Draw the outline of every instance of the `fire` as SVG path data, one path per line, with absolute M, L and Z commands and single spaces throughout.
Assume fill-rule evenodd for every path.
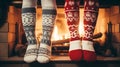
M 56 25 L 55 25 L 52 36 L 52 40 L 59 40 L 60 38 L 60 36 L 58 34 L 58 29 Z
M 54 29 L 52 35 L 52 39 L 51 37 L 52 41 L 67 39 L 70 38 L 70 34 L 68 33 L 63 34 L 59 33 L 59 30 L 57 26 L 55 24 Z
M 52 35 L 52 40 L 57 41 L 55 40 L 60 40 L 69 38 L 70 37 L 69 34 L 61 35 L 58 33 L 59 31 L 57 26 L 55 24 L 54 29 Z M 84 26 L 83 22 L 80 21 L 79 27 L 79 31 L 80 37 L 84 36 Z M 64 37 L 63 38 L 63 36 L 64 36 Z

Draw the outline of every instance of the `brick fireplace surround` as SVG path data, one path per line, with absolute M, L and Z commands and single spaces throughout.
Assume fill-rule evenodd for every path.
M 26 63 L 23 61 L 23 57 L 13 56 L 15 45 L 16 47 L 16 42 L 18 42 L 16 38 L 17 38 L 17 26 L 16 24 L 20 22 L 21 22 L 20 15 L 20 9 L 13 6 L 10 6 L 9 8 L 7 22 L 3 24 L 0 28 L 0 67 L 38 67 L 42 66 L 53 67 L 67 67 L 65 66 L 72 67 L 119 67 L 120 65 L 120 57 L 118 57 L 119 55 L 116 57 L 109 57 L 97 56 L 97 60 L 94 62 L 88 62 L 82 61 L 78 62 L 70 61 L 69 57 L 67 56 L 52 56 L 51 59 L 50 63 L 45 64 L 41 64 L 37 62 L 31 63 L 30 64 Z M 111 13 L 108 13 L 110 15 L 106 15 L 107 13 L 103 13 L 104 15 L 109 17 L 109 19 L 107 18 L 108 19 L 104 19 L 102 20 L 106 22 L 107 22 L 111 21 L 113 25 L 112 24 L 113 28 L 112 29 L 114 37 L 113 38 L 112 42 L 113 44 L 118 46 L 119 44 L 120 46 L 120 28 L 119 26 L 120 22 L 119 17 L 120 19 L 120 6 L 111 6 L 113 7 L 105 8 L 101 8 L 101 11 L 107 11 Z M 99 28 L 99 30 L 97 28 L 96 32 L 102 30 Z M 102 21 L 99 21 L 99 22 L 103 21 L 100 19 L 98 19 Z M 96 27 L 99 27 L 99 25 L 98 23 L 98 26 Z

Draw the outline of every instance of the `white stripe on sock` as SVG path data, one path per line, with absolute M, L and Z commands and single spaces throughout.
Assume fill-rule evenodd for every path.
M 72 41 L 70 42 L 70 46 L 69 51 L 78 49 L 82 49 L 81 46 L 81 41 L 79 40 L 75 40 L 77 41 Z
M 94 51 L 93 52 L 95 51 L 93 46 L 93 42 L 89 41 L 87 41 L 83 40 L 82 43 L 82 50 Z

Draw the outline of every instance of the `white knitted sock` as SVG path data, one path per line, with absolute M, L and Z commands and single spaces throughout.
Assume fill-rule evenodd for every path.
M 37 53 L 38 49 L 37 51 L 37 45 L 35 44 L 33 45 L 28 45 L 24 58 L 24 61 L 28 63 L 30 63 L 36 61 L 37 57 Z
M 43 43 L 41 43 L 39 48 L 38 53 L 37 61 L 41 63 L 48 63 L 50 61 L 51 51 L 51 46 Z
M 37 4 L 37 0 L 23 0 L 22 11 L 22 20 L 23 26 L 26 36 L 28 44 L 26 52 L 24 57 L 24 61 L 28 63 L 30 63 L 36 61 L 37 55 L 37 45 L 35 35 L 35 29 L 36 15 L 36 9 L 35 8 Z
M 38 52 L 38 56 L 37 61 L 41 63 L 46 63 L 50 61 L 51 49 L 51 37 L 53 29 L 54 23 L 56 16 L 56 1 L 54 0 L 41 0 L 42 8 L 42 23 L 43 33 L 40 45 Z

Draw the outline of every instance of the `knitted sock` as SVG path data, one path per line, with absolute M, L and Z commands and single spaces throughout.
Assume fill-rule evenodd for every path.
M 24 29 L 28 43 L 28 44 L 25 55 L 24 56 L 24 61 L 28 63 L 30 63 L 34 61 L 36 61 L 37 55 L 37 46 L 35 37 L 35 33 L 33 32 L 35 32 L 35 28 L 36 16 L 36 12 L 35 8 L 37 1 L 38 0 L 23 0 L 22 11 L 22 21 Z
M 54 23 L 56 16 L 56 1 L 54 0 L 41 0 L 42 8 L 42 26 L 43 30 L 42 28 L 43 32 L 42 39 L 41 38 L 40 46 L 38 52 L 38 56 L 37 61 L 41 63 L 45 63 L 49 62 L 51 53 L 51 37 L 53 29 Z
M 78 29 L 79 21 L 79 0 L 66 0 L 65 3 L 65 13 L 67 21 L 68 27 L 69 27 L 70 35 L 70 42 L 69 53 L 70 59 L 74 61 L 78 61 L 82 59 L 82 53 L 81 46 L 80 41 L 81 43 Z
M 93 38 L 93 33 L 95 28 L 96 22 L 98 15 L 98 8 L 99 4 L 98 4 L 97 0 L 83 0 L 85 1 L 84 8 L 84 29 L 85 33 L 82 40 L 82 48 L 84 56 L 83 55 L 84 59 L 84 60 L 89 61 L 95 61 L 96 60 L 96 56 L 95 51 L 93 47 L 93 40 L 92 42 Z

